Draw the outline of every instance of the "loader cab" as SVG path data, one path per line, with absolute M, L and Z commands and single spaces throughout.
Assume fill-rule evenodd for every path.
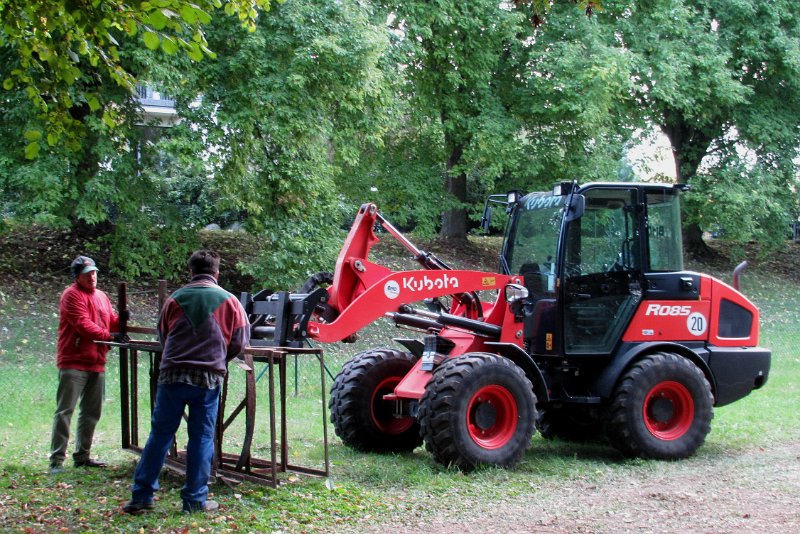
M 512 211 L 503 248 L 501 269 L 508 274 L 522 276 L 529 295 L 525 311 L 524 336 L 530 352 L 542 355 L 565 356 L 598 356 L 612 354 L 642 299 L 647 273 L 677 272 L 683 269 L 678 189 L 670 185 L 656 184 L 602 183 L 557 188 L 550 193 L 531 193 L 521 198 Z

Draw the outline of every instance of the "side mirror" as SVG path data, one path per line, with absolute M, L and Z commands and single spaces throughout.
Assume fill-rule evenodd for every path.
M 492 208 L 487 202 L 480 222 L 480 226 L 483 231 L 487 233 L 489 232 L 492 214 Z
M 572 194 L 569 198 L 568 204 L 566 207 L 566 213 L 565 218 L 568 223 L 581 217 L 585 211 L 585 197 L 581 194 Z

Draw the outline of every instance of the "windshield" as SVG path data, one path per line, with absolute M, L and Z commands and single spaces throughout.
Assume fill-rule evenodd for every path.
M 535 282 L 535 293 L 555 292 L 555 265 L 562 218 L 567 196 L 555 196 L 550 193 L 531 193 L 522 198 L 516 210 L 507 239 L 505 253 L 505 260 L 511 274 L 520 274 L 526 277 L 526 284 Z

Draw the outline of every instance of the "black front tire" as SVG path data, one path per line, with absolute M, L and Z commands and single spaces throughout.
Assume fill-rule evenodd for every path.
M 393 392 L 395 387 L 414 365 L 416 360 L 412 354 L 388 348 L 378 348 L 358 354 L 346 363 L 335 378 L 331 390 L 329 405 L 335 432 L 345 444 L 357 450 L 367 452 L 404 452 L 413 450 L 422 443 L 417 422 L 410 416 L 394 416 L 394 402 L 383 400 L 383 395 Z
M 607 428 L 607 435 L 612 444 L 627 456 L 660 459 L 678 459 L 690 456 L 702 445 L 711 428 L 710 424 L 713 417 L 713 397 L 710 384 L 700 369 L 690 360 L 673 353 L 657 353 L 647 356 L 633 365 L 621 378 L 610 406 Z
M 420 401 L 419 414 L 420 429 L 427 448 L 438 462 L 469 470 L 481 464 L 509 467 L 519 461 L 529 445 L 535 429 L 536 401 L 532 385 L 521 369 L 509 360 L 490 353 L 470 353 L 445 361 L 436 371 Z

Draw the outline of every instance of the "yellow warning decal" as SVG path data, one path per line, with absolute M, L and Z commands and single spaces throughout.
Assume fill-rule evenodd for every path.
M 496 285 L 496 277 L 483 277 L 482 280 L 482 285 L 485 286 L 492 286 Z
M 548 352 L 553 350 L 553 334 L 551 333 L 547 333 L 546 335 L 546 339 L 545 348 Z

